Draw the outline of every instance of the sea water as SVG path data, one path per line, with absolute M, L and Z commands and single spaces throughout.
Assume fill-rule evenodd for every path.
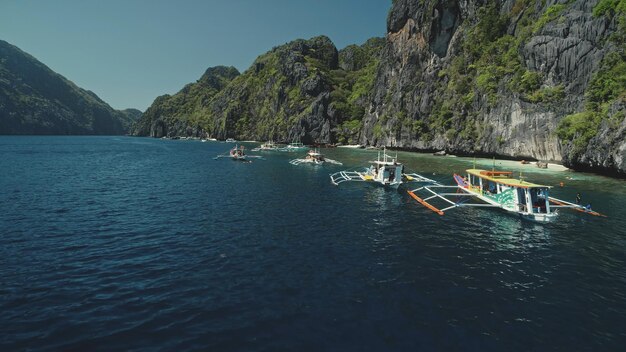
M 287 162 L 305 153 L 263 153 L 266 159 L 245 163 L 213 157 L 229 150 L 233 144 L 124 137 L 0 137 L 0 350 L 202 350 L 206 351 L 347 350 L 618 350 L 626 343 L 626 181 L 587 174 L 524 168 L 527 181 L 555 186 L 551 195 L 572 201 L 578 193 L 607 219 L 563 210 L 556 223 L 545 225 L 528 222 L 498 210 L 475 208 L 456 209 L 441 217 L 411 200 L 403 184 L 397 191 L 361 183 L 332 185 L 328 174 L 344 169 L 358 170 L 377 157 L 377 151 L 337 149 L 322 149 L 329 158 L 342 161 L 344 165 L 292 165 Z M 474 160 L 405 153 L 397 153 L 409 172 L 417 172 L 451 185 L 451 175 L 472 167 Z

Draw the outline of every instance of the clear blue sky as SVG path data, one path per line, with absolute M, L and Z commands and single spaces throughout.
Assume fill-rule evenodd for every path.
M 188 83 L 197 80 L 209 66 L 232 65 L 242 71 L 248 68 L 257 56 L 277 46 L 298 38 L 308 38 L 318 35 L 327 34 L 339 49 L 351 44 L 360 44 L 371 37 L 385 35 L 387 13 L 391 5 L 391 0 L 227 0 L 223 1 L 159 0 L 57 0 L 51 1 L 19 0 L 0 0 L 0 38 L 20 48 L 81 87 L 93 91 L 113 107 L 119 109 L 131 107 L 145 110 L 158 95 L 175 93 Z

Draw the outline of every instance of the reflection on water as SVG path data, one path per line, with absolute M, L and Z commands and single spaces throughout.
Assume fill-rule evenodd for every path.
M 485 233 L 489 233 L 490 239 L 501 249 L 513 250 L 520 249 L 525 249 L 548 245 L 549 231 L 544 224 L 539 224 L 522 219 L 514 215 L 508 214 L 497 209 L 488 209 L 494 213 L 488 216 L 477 214 L 482 220 L 483 224 L 488 228 L 484 228 Z

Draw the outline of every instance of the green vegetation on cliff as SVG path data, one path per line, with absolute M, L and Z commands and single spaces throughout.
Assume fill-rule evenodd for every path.
M 197 82 L 188 84 L 180 91 L 174 95 L 164 95 L 156 98 L 153 103 L 146 111 L 134 127 L 133 134 L 160 137 L 170 135 L 200 135 L 202 125 L 207 114 L 207 109 L 212 98 L 240 73 L 233 67 L 218 66 L 208 69 Z
M 439 77 L 445 79 L 447 84 L 440 86 L 427 130 L 433 135 L 444 134 L 451 138 L 457 136 L 473 143 L 482 137 L 481 127 L 472 121 L 479 113 L 475 108 L 485 106 L 489 109 L 495 106 L 504 95 L 519 95 L 521 100 L 537 104 L 550 104 L 557 103 L 564 97 L 564 87 L 560 85 L 553 86 L 543 85 L 545 78 L 540 72 L 528 70 L 522 60 L 520 50 L 532 35 L 537 33 L 548 23 L 557 19 L 568 4 L 554 4 L 541 14 L 535 12 L 537 0 L 518 0 L 509 13 L 501 13 L 497 6 L 491 3 L 481 8 L 475 25 L 467 27 L 455 57 L 447 68 L 439 72 Z M 511 21 L 516 21 L 515 34 L 510 34 Z
M 337 50 L 327 37 L 317 37 L 309 40 L 297 40 L 275 48 L 257 58 L 250 68 L 237 78 L 215 97 L 211 105 L 206 127 L 211 134 L 221 138 L 234 137 L 241 139 L 263 139 L 286 140 L 295 136 L 294 126 L 305 124 L 307 117 L 315 113 L 322 114 L 325 109 L 325 102 L 318 99 L 324 92 L 329 91 L 331 84 L 328 75 L 328 70 L 337 67 Z M 307 126 L 309 131 L 314 126 Z
M 608 16 L 612 17 L 617 14 L 622 14 L 626 13 L 626 0 L 600 0 L 596 6 L 594 7 L 593 12 L 594 16 Z
M 624 118 L 624 114 L 610 114 L 611 106 L 626 102 L 626 0 L 601 0 L 594 8 L 593 12 L 594 16 L 605 16 L 616 19 L 618 24 L 618 31 L 609 37 L 610 52 L 603 59 L 599 69 L 593 77 L 585 94 L 586 101 L 584 111 L 567 116 L 560 121 L 557 131 L 558 135 L 563 141 L 572 141 L 574 157 L 585 151 L 588 143 L 593 137 L 597 136 L 604 121 L 608 121 L 611 127 L 617 127 Z
M 331 94 L 334 108 L 341 112 L 343 123 L 338 124 L 335 130 L 337 141 L 341 143 L 354 144 L 358 142 L 358 137 L 362 127 L 362 122 L 368 97 L 372 90 L 380 61 L 379 56 L 385 42 L 382 38 L 372 38 L 361 46 L 351 45 L 339 51 L 339 64 L 340 68 L 331 72 L 334 90 Z
M 202 78 L 196 83 L 190 84 L 174 96 L 158 97 L 136 126 L 135 134 L 159 137 L 163 135 L 208 135 L 220 138 L 234 137 L 240 139 L 269 139 L 286 141 L 299 136 L 304 142 L 339 140 L 345 142 L 353 142 L 357 139 L 367 100 L 376 76 L 379 54 L 385 42 L 380 38 L 371 39 L 361 46 L 352 45 L 339 52 L 328 38 L 323 36 L 305 40 L 297 40 L 275 48 L 257 58 L 250 68 L 240 75 L 226 74 L 225 68 L 210 68 L 205 76 L 212 76 L 220 85 L 202 84 L 206 80 Z

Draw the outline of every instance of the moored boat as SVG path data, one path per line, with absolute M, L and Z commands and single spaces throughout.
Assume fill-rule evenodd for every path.
M 252 151 L 276 151 L 280 150 L 280 147 L 272 141 L 267 141 L 259 146 L 259 147 L 252 149 Z
M 587 213 L 591 215 L 604 216 L 586 207 L 549 196 L 551 186 L 537 184 L 526 181 L 521 177 L 517 179 L 513 178 L 511 171 L 503 171 L 476 169 L 468 169 L 466 177 L 455 174 L 453 176 L 457 186 L 448 186 L 439 184 L 424 186 L 408 192 L 414 199 L 429 209 L 443 216 L 446 211 L 459 207 L 490 207 L 499 208 L 528 220 L 542 223 L 553 222 L 559 214 L 557 209 L 564 208 L 569 208 Z M 446 206 L 439 208 L 433 204 L 434 199 L 440 201 Z M 469 203 L 472 199 L 480 201 L 480 203 Z M 421 197 L 422 193 L 426 195 Z
M 262 158 L 261 156 L 249 155 L 245 153 L 245 149 L 243 145 L 241 146 L 235 145 L 229 152 L 228 154 L 223 154 L 219 155 L 214 158 L 216 160 L 220 158 L 229 157 L 233 160 L 238 161 L 250 162 L 252 161 L 248 159 L 258 158 Z
M 383 149 L 381 158 L 381 153 L 379 150 L 377 160 L 369 162 L 370 166 L 361 172 L 357 171 L 341 171 L 331 175 L 331 183 L 338 185 L 341 183 L 351 181 L 376 183 L 386 187 L 396 188 L 405 181 L 416 182 L 435 183 L 435 181 L 420 175 L 412 173 L 408 174 L 404 174 L 404 164 L 397 162 L 397 153 L 395 157 L 387 155 L 386 149 Z
M 319 165 L 326 162 L 334 164 L 341 165 L 342 163 L 335 160 L 329 159 L 319 152 L 319 149 L 314 149 L 309 151 L 305 157 L 300 159 L 294 159 L 289 162 L 294 165 L 298 165 L 303 163 L 307 163 Z
M 285 147 L 280 149 L 282 151 L 292 152 L 303 151 L 309 150 L 309 148 L 302 143 L 301 143 L 300 139 L 295 139 Z

